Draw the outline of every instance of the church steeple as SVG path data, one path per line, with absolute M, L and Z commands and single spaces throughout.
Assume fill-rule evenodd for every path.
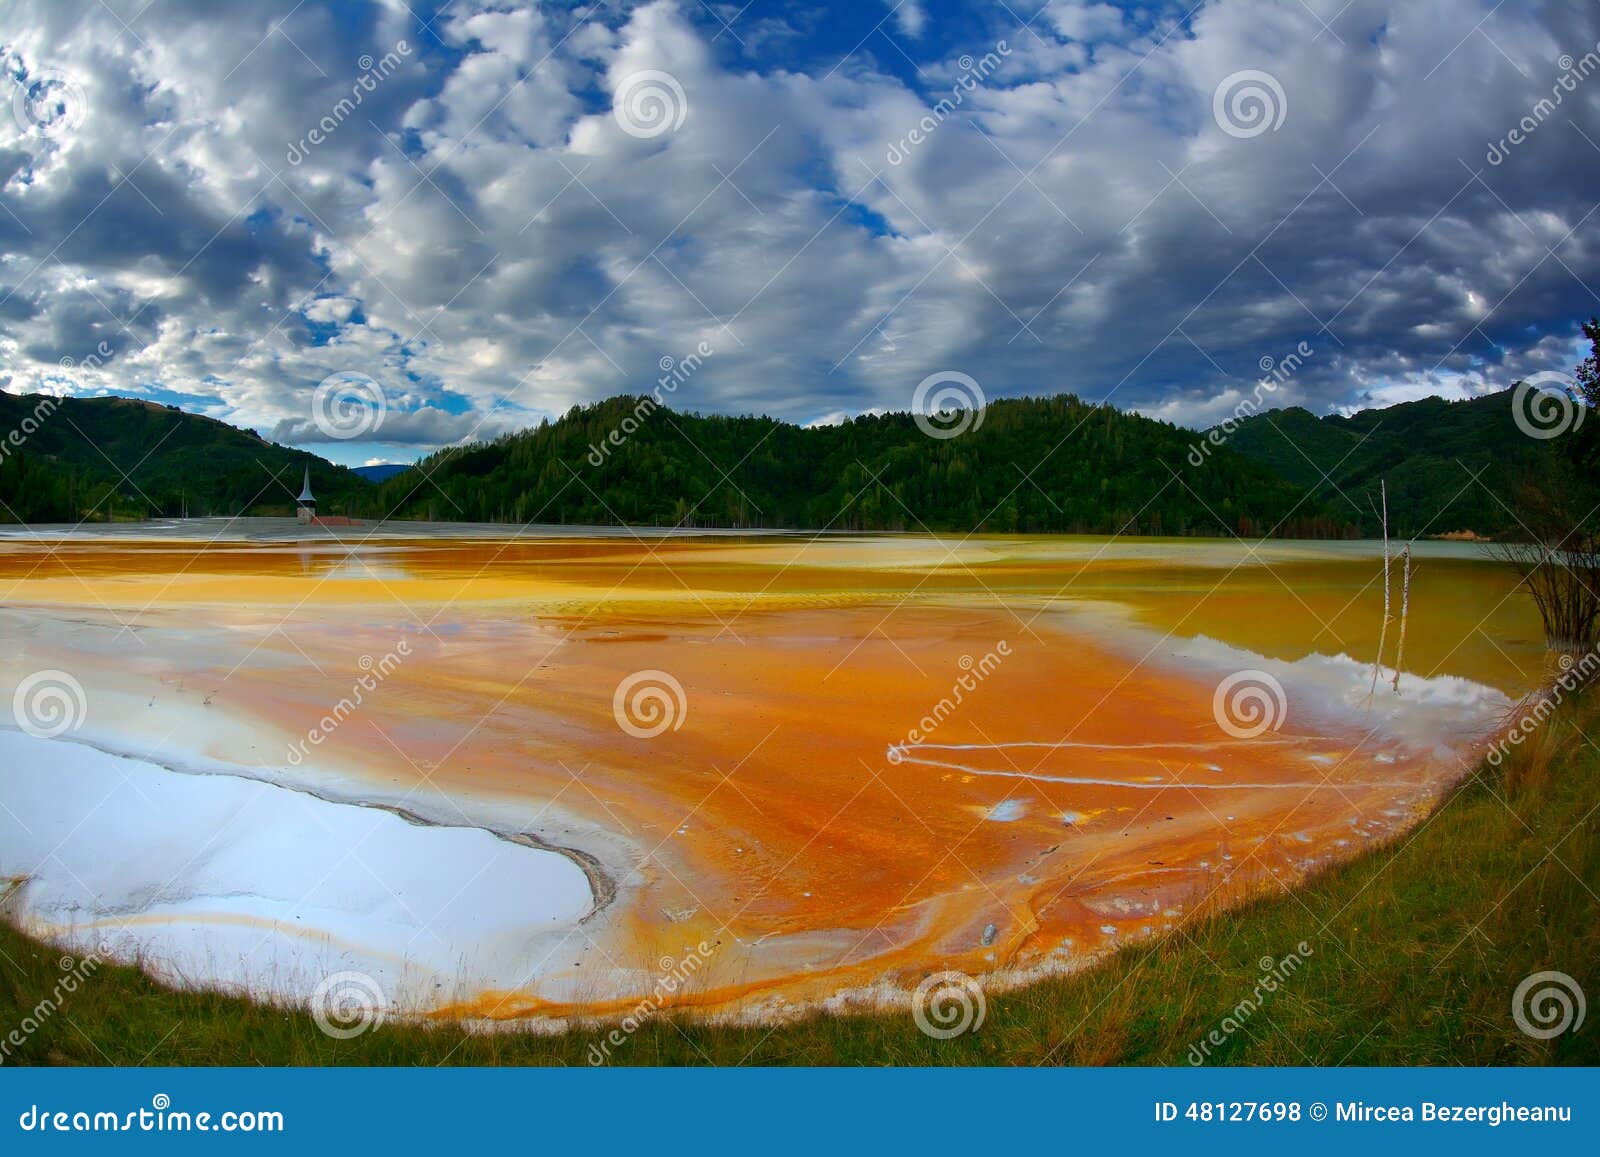
M 299 521 L 308 522 L 315 518 L 315 499 L 312 493 L 309 474 L 309 465 L 306 465 L 302 490 L 297 500 L 297 517 Z

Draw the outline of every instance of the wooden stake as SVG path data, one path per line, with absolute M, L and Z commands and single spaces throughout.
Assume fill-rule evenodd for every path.
M 1381 520 L 1383 547 L 1384 610 L 1380 631 L 1380 636 L 1369 696 L 1375 695 L 1377 684 L 1381 674 L 1382 659 L 1386 646 L 1386 637 L 1391 613 L 1390 562 L 1387 517 L 1386 480 L 1380 482 L 1380 489 L 1382 505 Z
M 1411 557 L 1409 543 L 1403 548 L 1403 575 L 1402 604 L 1399 623 L 1399 636 L 1397 644 L 1397 654 L 1393 684 L 1395 691 L 1398 695 L 1403 656 L 1409 605 L 1409 592 L 1411 569 Z

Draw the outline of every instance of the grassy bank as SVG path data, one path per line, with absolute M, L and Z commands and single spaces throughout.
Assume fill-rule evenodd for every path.
M 1600 749 L 1584 735 L 1600 735 L 1600 702 L 1584 702 L 1553 717 L 1505 768 L 1483 768 L 1416 832 L 1300 887 L 1197 922 L 1161 943 L 1131 948 L 1098 970 L 991 997 L 981 1029 L 944 1042 L 920 1034 L 908 1013 L 813 1018 L 774 1029 L 714 1027 L 677 1019 L 653 1018 L 612 1052 L 612 1064 L 1187 1064 L 1193 1046 L 1217 1030 L 1207 1064 L 1600 1064 L 1600 1011 L 1579 1029 L 1542 1042 L 1520 1032 L 1511 1015 L 1512 994 L 1523 977 L 1548 969 L 1568 973 L 1593 997 L 1600 985 Z M 106 966 L 85 981 L 4 1058 L 6 1064 L 584 1064 L 600 1029 L 554 1037 L 387 1025 L 345 1041 L 329 1039 L 308 1016 L 214 995 L 172 991 L 131 969 Z M 63 977 L 59 951 L 0 927 L 0 1041 Z M 1243 1000 L 1256 998 L 1264 958 L 1282 960 L 1303 942 L 1310 950 L 1293 974 L 1223 1031 Z

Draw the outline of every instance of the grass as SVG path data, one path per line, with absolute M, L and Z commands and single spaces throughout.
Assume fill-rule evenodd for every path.
M 1194 922 L 1173 937 L 1126 950 L 1095 970 L 991 997 L 980 1029 L 947 1041 L 920 1034 L 908 1013 L 813 1017 L 774 1028 L 726 1027 L 661 1015 L 611 1049 L 611 1063 L 659 1065 L 1188 1064 L 1195 1045 L 1215 1029 L 1221 1039 L 1205 1063 L 1283 1065 L 1600 1064 L 1600 1027 L 1591 1016 L 1581 1028 L 1542 1042 L 1520 1032 L 1511 1015 L 1512 994 L 1523 977 L 1548 969 L 1568 973 L 1591 995 L 1600 994 L 1600 752 L 1583 733 L 1600 734 L 1600 695 L 1592 694 L 1556 713 L 1502 768 L 1482 767 L 1413 833 L 1303 885 Z M 583 1065 L 608 1025 L 552 1036 L 387 1024 L 349 1040 L 332 1040 L 305 1014 L 220 995 L 170 990 L 131 968 L 103 966 L 16 1046 L 5 1038 L 61 980 L 61 952 L 0 924 L 0 1048 L 6 1064 L 295 1065 Z M 1303 941 L 1310 949 L 1299 968 L 1225 1034 L 1223 1021 L 1257 990 L 1263 957 L 1281 961 Z

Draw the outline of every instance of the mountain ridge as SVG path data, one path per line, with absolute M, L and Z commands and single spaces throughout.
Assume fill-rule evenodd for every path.
M 1380 478 L 1387 485 L 1391 532 L 1404 538 L 1467 531 L 1490 536 L 1512 535 L 1520 529 L 1511 496 L 1548 453 L 1552 443 L 1527 436 L 1518 428 L 1513 412 L 1514 389 L 1457 401 L 1431 397 L 1356 412 L 1318 416 L 1299 406 L 1244 417 L 1224 439 L 1226 444 L 1355 517 L 1358 510 L 1367 512 L 1364 525 L 1376 526 Z
M 998 399 L 955 422 L 970 426 L 957 437 L 930 436 L 910 413 L 864 414 L 827 427 L 803 427 L 767 417 L 711 415 L 667 409 L 649 395 L 618 395 L 493 440 L 440 450 L 415 464 L 350 469 L 206 416 L 132 397 L 63 398 L 0 393 L 0 520 L 41 522 L 203 514 L 290 514 L 306 467 L 324 513 L 440 520 L 869 530 L 1342 537 L 1378 534 L 1377 483 L 1387 482 L 1393 535 L 1514 534 L 1508 493 L 1548 447 L 1516 432 L 1508 391 L 1460 402 L 1431 398 L 1345 415 L 1316 415 L 1300 407 L 1263 412 L 1200 432 L 1064 394 Z
M 267 441 L 254 432 L 168 405 L 117 395 L 83 398 L 0 393 L 0 520 L 16 522 L 69 522 L 194 515 L 292 512 L 306 468 L 323 509 L 343 513 L 368 485 L 351 471 L 305 451 Z

